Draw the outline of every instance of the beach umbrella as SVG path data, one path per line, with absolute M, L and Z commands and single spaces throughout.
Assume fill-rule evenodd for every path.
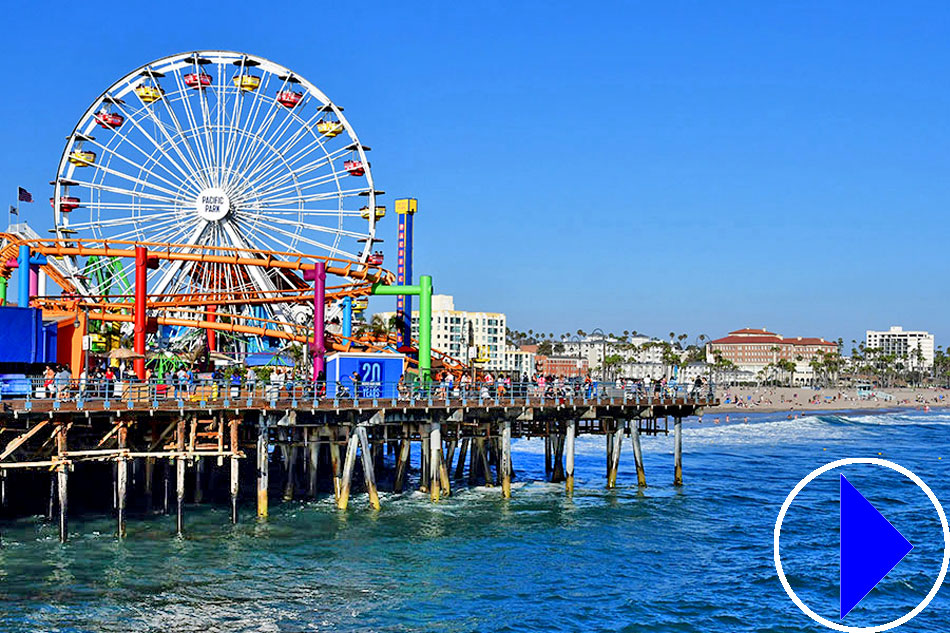
M 138 359 L 144 359 L 146 356 L 125 348 L 117 348 L 108 353 L 108 358 L 111 359 L 121 360 Z

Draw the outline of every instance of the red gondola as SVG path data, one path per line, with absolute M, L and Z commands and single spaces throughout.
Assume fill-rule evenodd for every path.
M 80 199 L 72 196 L 60 196 L 60 210 L 64 212 L 71 212 L 80 206 Z M 50 198 L 51 207 L 55 208 L 55 198 Z
M 365 169 L 362 161 L 358 160 L 345 160 L 344 163 L 344 168 L 350 175 L 355 176 L 363 176 L 365 173 Z
M 376 251 L 367 257 L 367 261 L 370 265 L 379 266 L 383 264 L 384 255 L 383 255 L 382 251 Z
M 203 72 L 199 73 L 190 73 L 183 76 L 184 83 L 190 88 L 201 89 L 211 85 L 212 81 L 211 76 L 206 73 Z
M 293 108 L 297 106 L 303 98 L 303 94 L 290 90 L 282 90 L 277 93 L 277 101 L 282 105 L 288 108 Z
M 124 117 L 120 114 L 104 111 L 100 111 L 94 114 L 94 117 L 98 125 L 104 128 L 111 129 L 118 129 L 124 122 Z

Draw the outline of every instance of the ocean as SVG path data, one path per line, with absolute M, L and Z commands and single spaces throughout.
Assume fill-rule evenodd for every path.
M 578 439 L 575 495 L 567 499 L 562 484 L 544 483 L 543 441 L 516 441 L 512 447 L 516 478 L 511 500 L 502 500 L 499 488 L 456 488 L 452 497 L 435 505 L 423 494 L 381 495 L 382 511 L 370 512 L 364 494 L 353 497 L 348 513 L 337 512 L 330 497 L 311 502 L 273 503 L 269 520 L 259 523 L 246 502 L 238 526 L 229 525 L 227 506 L 191 505 L 186 508 L 186 538 L 174 538 L 174 517 L 132 515 L 126 541 L 116 541 L 112 516 L 72 516 L 68 544 L 58 543 L 56 526 L 36 517 L 0 522 L 0 631 L 191 631 L 195 632 L 398 631 L 621 631 L 640 632 L 823 631 L 791 602 L 778 580 L 773 562 L 773 527 L 783 500 L 800 479 L 825 463 L 848 457 L 881 457 L 905 466 L 921 477 L 944 503 L 950 501 L 950 414 L 904 412 L 900 413 L 811 415 L 787 421 L 784 414 L 733 416 L 729 425 L 691 419 L 684 426 L 684 487 L 673 487 L 672 437 L 642 438 L 648 487 L 638 491 L 629 439 L 624 442 L 617 490 L 605 490 L 605 439 L 588 437 Z M 916 547 L 844 621 L 847 626 L 867 626 L 891 620 L 912 609 L 929 591 L 940 568 L 944 545 L 937 516 L 927 497 L 906 478 L 875 466 L 849 466 L 841 471 Z M 800 494 L 784 520 L 781 558 L 793 589 L 819 615 L 838 621 L 838 473 L 821 475 Z M 950 629 L 950 601 L 945 588 L 903 631 L 934 631 Z

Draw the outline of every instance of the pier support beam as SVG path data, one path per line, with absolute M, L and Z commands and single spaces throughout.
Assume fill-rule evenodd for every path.
M 176 447 L 179 454 L 176 458 L 176 531 L 180 538 L 183 534 L 183 509 L 185 490 L 185 470 L 186 462 L 183 453 L 185 449 L 185 423 L 184 418 L 179 418 L 177 428 L 177 443 Z
M 639 419 L 634 419 L 631 431 L 631 441 L 634 454 L 637 477 L 637 482 L 639 487 L 646 487 L 646 483 L 642 452 L 640 440 Z
M 126 534 L 126 522 L 127 486 L 127 477 L 128 461 L 124 455 L 119 455 L 117 462 L 117 508 L 117 534 L 118 538 L 125 538 Z M 117 445 L 120 450 L 127 448 L 127 436 L 128 430 L 126 422 L 120 420 L 118 423 L 119 427 L 117 433 Z
M 419 491 L 423 493 L 429 492 L 429 483 L 431 478 L 430 465 L 431 459 L 429 430 L 427 426 L 421 425 L 419 429 L 419 433 L 421 442 L 420 459 L 420 474 Z
M 336 428 L 327 427 L 330 437 L 330 444 L 329 448 L 331 463 L 331 467 L 333 474 L 333 485 L 335 502 L 339 504 L 342 486 L 341 470 L 340 447 L 337 430 Z
M 440 490 L 441 477 L 440 473 L 441 461 L 441 427 L 439 423 L 432 423 L 429 427 L 428 437 L 429 457 L 429 483 L 430 497 L 432 501 L 439 501 L 441 489 Z
M 557 483 L 565 481 L 563 462 L 563 454 L 565 442 L 565 437 L 559 433 L 552 435 L 552 440 L 554 456 L 551 479 L 551 483 Z
M 337 507 L 341 510 L 347 510 L 353 472 L 355 465 L 355 461 L 358 442 L 358 435 L 354 429 L 350 434 L 347 444 L 347 448 L 343 468 L 342 478 L 339 498 L 337 502 Z
M 565 490 L 568 496 L 572 495 L 574 490 L 575 450 L 576 420 L 572 420 L 567 423 L 565 442 Z
M 229 421 L 229 444 L 231 449 L 230 466 L 230 483 L 231 515 L 231 523 L 235 525 L 238 521 L 239 470 L 239 420 L 235 418 Z
M 615 422 L 614 430 L 608 433 L 608 444 L 609 448 L 608 452 L 609 458 L 607 478 L 607 488 L 612 489 L 616 487 L 616 483 L 622 443 L 623 430 L 624 422 Z
M 470 438 L 463 438 L 460 442 L 458 459 L 454 474 L 455 479 L 458 480 L 462 479 L 464 472 L 464 467 L 470 442 Z
M 451 496 L 451 485 L 448 467 L 451 462 L 447 461 L 440 441 L 439 452 L 439 467 L 438 472 L 440 480 L 442 496 L 447 497 Z M 454 448 L 450 448 L 450 453 L 454 453 Z
M 380 503 L 376 486 L 374 466 L 372 453 L 365 426 L 358 426 L 356 430 L 361 448 L 361 457 L 364 475 L 364 483 L 368 494 L 371 507 L 375 510 L 380 510 Z
M 257 462 L 257 514 L 258 518 L 267 518 L 268 514 L 269 463 L 269 456 L 268 452 L 269 446 L 268 422 L 267 414 L 261 413 L 259 421 L 256 456 Z
M 674 418 L 674 486 L 683 486 L 682 469 L 682 418 Z
M 489 487 L 493 486 L 493 478 L 488 453 L 486 446 L 488 439 L 479 437 L 480 438 L 476 438 L 476 445 L 480 459 L 485 481 L 485 486 Z
M 309 478 L 308 485 L 308 494 L 310 498 L 316 498 L 318 490 L 319 460 L 319 447 L 320 445 L 316 436 L 316 430 L 306 428 L 303 430 L 306 441 L 306 446 L 308 457 L 308 474 Z
M 499 467 L 501 474 L 501 484 L 503 497 L 507 499 L 511 497 L 511 423 L 509 419 L 502 422 L 501 449 L 501 457 Z
M 66 542 L 68 538 L 68 521 L 67 517 L 68 499 L 68 464 L 64 461 L 60 461 L 56 466 L 59 513 L 59 536 L 62 543 Z M 57 437 L 56 441 L 57 445 L 57 453 L 60 460 L 65 460 L 64 454 L 67 450 L 67 424 L 59 423 L 58 428 Z
M 404 424 L 403 431 L 404 436 L 400 441 L 395 474 L 393 489 L 395 493 L 401 493 L 403 490 L 405 478 L 411 456 L 411 443 L 408 437 L 408 429 Z
M 545 475 L 549 478 L 551 477 L 553 469 L 552 468 L 552 436 L 548 427 L 548 432 L 545 434 L 544 443 Z

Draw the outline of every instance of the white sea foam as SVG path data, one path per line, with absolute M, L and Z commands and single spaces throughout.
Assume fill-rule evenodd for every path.
M 776 445 L 784 442 L 833 441 L 842 440 L 864 431 L 869 427 L 888 425 L 950 425 L 950 414 L 892 413 L 877 414 L 827 414 L 805 415 L 800 418 L 758 421 L 753 418 L 747 424 L 741 421 L 745 416 L 731 413 L 729 424 L 714 424 L 710 415 L 705 416 L 702 426 L 691 423 L 684 425 L 684 444 L 691 446 L 708 446 L 723 447 L 759 445 Z M 577 438 L 575 449 L 576 455 L 602 455 L 605 450 L 605 438 L 601 436 L 582 436 Z M 672 433 L 655 437 L 642 436 L 642 447 L 645 452 L 672 452 Z M 542 439 L 535 438 L 531 440 L 520 440 L 513 445 L 513 452 L 527 454 L 544 454 L 544 443 Z

